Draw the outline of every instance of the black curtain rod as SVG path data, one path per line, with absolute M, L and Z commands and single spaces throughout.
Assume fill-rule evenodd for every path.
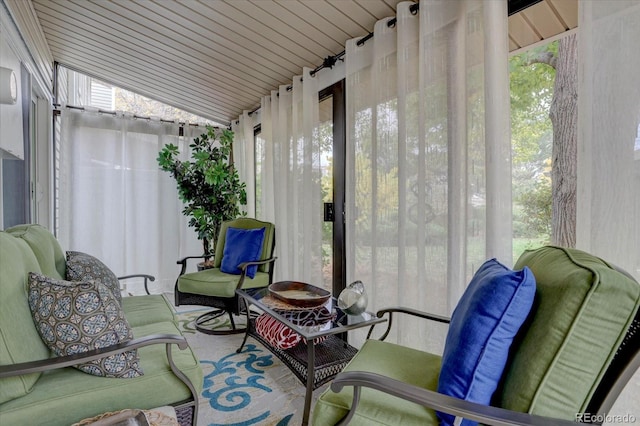
M 508 0 L 508 17 L 535 4 L 543 0 Z M 324 68 L 332 68 L 338 60 L 342 60 L 342 58 L 345 54 L 345 50 L 333 56 L 329 56 L 324 59 L 323 63 L 310 72 L 310 76 L 314 76 L 319 71 Z M 374 36 L 374 32 L 371 32 L 356 42 L 359 47 L 363 45 Z M 409 8 L 411 14 L 415 16 L 419 11 L 419 3 L 414 3 Z M 387 26 L 391 28 L 397 24 L 397 18 L 393 18 L 387 21 Z
M 343 51 L 334 56 L 330 56 L 325 59 L 322 65 L 319 66 L 310 72 L 311 76 L 313 76 L 320 70 L 326 67 L 331 67 L 347 53 L 343 50 Z M 374 32 L 371 32 L 359 40 L 356 45 L 361 46 L 363 45 L 374 36 Z M 419 10 L 419 3 L 415 3 L 409 7 L 409 9 L 412 15 L 416 15 Z M 387 26 L 391 28 L 395 26 L 397 22 L 397 18 L 393 18 L 387 21 Z
M 508 17 L 535 4 L 543 0 L 508 0 Z M 342 58 L 345 54 L 345 50 L 333 56 L 329 56 L 324 59 L 323 63 L 310 72 L 310 76 L 314 76 L 319 71 L 324 68 L 332 68 L 338 60 L 342 60 Z M 370 32 L 365 36 L 359 40 L 358 39 L 357 46 L 362 46 L 374 36 L 374 32 Z M 414 3 L 409 8 L 411 14 L 415 16 L 419 11 L 419 3 Z M 395 27 L 397 23 L 397 18 L 395 17 L 386 22 L 389 28 Z
M 168 120 L 160 118 L 159 121 L 163 123 L 171 123 L 178 124 L 182 126 L 187 126 L 199 127 L 199 123 L 181 122 L 174 120 Z M 118 111 L 106 110 L 97 108 L 97 112 L 99 113 L 116 116 Z M 83 106 L 65 105 L 65 107 L 69 109 L 73 109 L 83 111 L 89 111 Z M 152 117 L 145 116 L 141 116 L 133 114 L 132 118 L 137 119 L 148 120 L 152 120 Z M 56 108 L 53 112 L 59 114 L 60 110 L 58 108 L 62 105 L 55 103 L 52 105 Z M 215 128 L 220 128 L 216 126 Z
M 314 77 L 316 73 L 325 68 L 333 68 L 338 61 L 342 60 L 346 53 L 345 49 L 339 53 L 335 55 L 326 57 L 323 61 L 323 63 L 315 68 L 310 72 L 310 76 Z M 363 45 L 374 36 L 374 32 L 370 32 L 365 36 L 356 42 L 358 47 Z M 409 7 L 409 9 L 412 15 L 416 15 L 419 10 L 419 3 L 415 3 Z M 397 22 L 397 18 L 393 18 L 387 21 L 387 26 L 391 28 L 395 26 Z M 260 109 L 260 106 L 249 112 L 249 115 L 251 115 Z M 288 86 L 287 89 L 288 91 L 292 90 L 292 86 Z M 240 122 L 237 120 L 236 124 Z

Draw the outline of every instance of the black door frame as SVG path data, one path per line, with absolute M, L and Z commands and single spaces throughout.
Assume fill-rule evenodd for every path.
M 345 232 L 345 217 L 346 163 L 346 114 L 345 91 L 345 80 L 343 79 L 324 89 L 319 94 L 319 102 L 332 96 L 333 110 L 333 198 L 334 210 L 333 233 L 333 293 L 336 297 L 346 286 L 346 255 Z

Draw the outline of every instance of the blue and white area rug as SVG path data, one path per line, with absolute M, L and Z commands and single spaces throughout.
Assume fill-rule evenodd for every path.
M 204 372 L 204 387 L 199 403 L 198 426 L 238 426 L 265 425 L 284 426 L 301 424 L 304 405 L 305 388 L 300 382 L 281 361 L 262 345 L 249 337 L 241 353 L 236 353 L 245 334 L 221 336 L 208 335 L 196 331 L 193 325 L 193 320 L 204 312 L 202 309 L 194 310 L 182 306 L 177 308 L 180 327 L 192 348 L 199 358 Z M 326 385 L 314 391 L 314 400 L 326 389 Z

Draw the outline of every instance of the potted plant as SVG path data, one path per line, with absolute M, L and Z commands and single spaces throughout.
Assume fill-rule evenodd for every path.
M 233 167 L 232 156 L 233 131 L 207 126 L 207 132 L 194 139 L 190 146 L 190 160 L 181 161 L 178 147 L 172 144 L 165 145 L 160 152 L 157 160 L 162 170 L 170 172 L 176 181 L 180 200 L 184 202 L 185 206 L 182 213 L 189 217 L 189 226 L 194 227 L 203 246 L 206 261 L 215 253 L 217 238 L 222 222 L 247 214 L 240 211 L 240 206 L 246 205 L 246 184 L 240 181 L 237 170 Z

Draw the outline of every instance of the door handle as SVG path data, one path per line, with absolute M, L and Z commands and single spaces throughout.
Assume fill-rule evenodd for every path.
M 332 203 L 324 203 L 324 222 L 334 222 L 335 220 L 335 214 L 334 203 L 330 202 Z

